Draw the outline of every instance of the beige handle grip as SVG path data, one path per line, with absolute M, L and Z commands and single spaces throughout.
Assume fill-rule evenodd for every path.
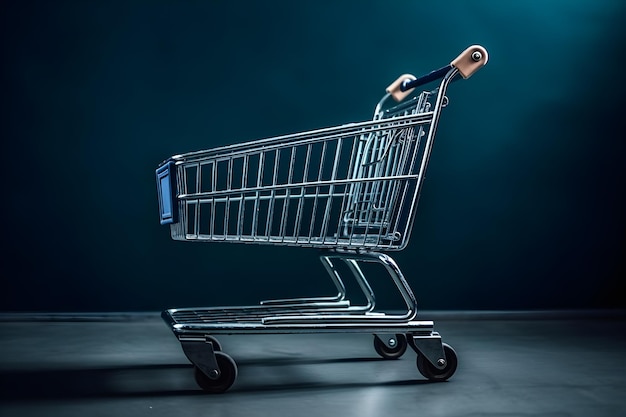
M 467 79 L 488 62 L 488 54 L 485 48 L 479 45 L 472 45 L 465 50 L 447 66 L 435 70 L 428 74 L 418 78 L 410 74 L 403 74 L 395 81 L 387 87 L 386 92 L 394 98 L 397 102 L 401 101 L 411 93 L 415 87 L 425 84 L 444 77 L 452 67 L 456 68 L 463 78 Z
M 386 92 L 390 94 L 397 103 L 401 101 L 413 91 L 412 89 L 406 91 L 402 91 L 401 88 L 402 84 L 407 80 L 411 81 L 416 79 L 416 77 L 410 74 L 403 74 L 396 80 L 386 88 Z
M 465 50 L 456 58 L 451 63 L 452 66 L 456 67 L 464 79 L 468 78 L 472 75 L 479 69 L 487 63 L 488 59 L 488 54 L 485 48 L 479 45 L 472 45 Z

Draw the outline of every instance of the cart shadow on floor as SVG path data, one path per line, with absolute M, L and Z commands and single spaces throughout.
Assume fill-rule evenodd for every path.
M 100 398 L 119 398 L 161 396 L 187 396 L 204 395 L 210 397 L 195 384 L 191 364 L 160 364 L 156 365 L 138 365 L 97 368 L 33 370 L 35 369 L 7 371 L 0 372 L 0 402 L 19 402 L 35 400 L 58 400 Z M 235 395 L 239 393 L 278 391 L 354 389 L 373 387 L 387 387 L 426 384 L 430 381 L 418 379 L 387 381 L 363 381 L 355 378 L 354 382 L 345 380 L 335 383 L 306 376 L 305 365 L 326 365 L 330 364 L 384 361 L 378 358 L 352 358 L 309 360 L 301 360 L 290 358 L 271 358 L 267 360 L 253 360 L 241 361 L 240 374 L 246 375 L 225 395 Z M 266 369 L 281 367 L 274 373 L 282 376 L 277 381 L 267 384 L 253 382 L 264 373 L 259 367 Z

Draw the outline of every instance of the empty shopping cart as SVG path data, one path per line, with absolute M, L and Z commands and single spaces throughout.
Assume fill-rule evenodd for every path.
M 176 155 L 161 163 L 156 172 L 161 225 L 169 225 L 172 239 L 182 241 L 246 243 L 317 248 L 323 267 L 337 290 L 331 296 L 263 301 L 256 305 L 237 307 L 184 308 L 166 310 L 161 314 L 180 342 L 187 357 L 194 365 L 196 382 L 207 392 L 225 392 L 237 378 L 237 363 L 223 351 L 215 336 L 222 334 L 260 334 L 353 332 L 374 334 L 374 350 L 385 359 L 400 358 L 409 345 L 417 354 L 417 369 L 427 379 L 439 381 L 450 379 L 457 367 L 457 354 L 434 330 L 434 322 L 416 320 L 417 309 L 415 296 L 398 266 L 386 252 L 403 250 L 408 243 L 441 112 L 448 102 L 446 94 L 449 83 L 459 75 L 466 79 L 487 63 L 488 53 L 483 47 L 475 45 L 468 48 L 448 65 L 421 77 L 403 75 L 387 88 L 387 92 L 376 107 L 372 120 Z M 382 265 L 407 307 L 400 312 L 377 312 L 375 296 L 365 272 L 367 264 Z M 364 301 L 355 305 L 347 298 L 346 279 L 355 281 Z M 434 90 L 415 89 L 439 81 Z

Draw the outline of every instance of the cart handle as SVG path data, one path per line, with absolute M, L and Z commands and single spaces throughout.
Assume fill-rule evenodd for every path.
M 485 48 L 479 45 L 472 45 L 466 49 L 448 65 L 433 71 L 420 77 L 416 77 L 410 74 L 403 74 L 385 90 L 398 102 L 402 101 L 405 97 L 409 95 L 414 88 L 445 77 L 451 69 L 456 68 L 463 78 L 467 79 L 488 62 L 488 54 Z

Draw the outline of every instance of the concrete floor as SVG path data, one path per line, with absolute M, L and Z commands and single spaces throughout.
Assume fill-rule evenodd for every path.
M 448 382 L 430 383 L 417 372 L 414 352 L 409 349 L 401 359 L 394 361 L 379 360 L 373 348 L 371 334 L 226 336 L 220 337 L 224 350 L 238 362 L 239 376 L 233 388 L 225 394 L 205 395 L 196 385 L 189 365 L 176 339 L 161 321 L 157 314 L 27 315 L 0 315 L 0 416 L 227 416 L 403 416 L 415 415 L 428 416 L 626 416 L 626 315 L 622 312 L 517 313 L 425 312 L 418 318 L 435 320 L 435 328 L 459 354 L 459 369 Z

